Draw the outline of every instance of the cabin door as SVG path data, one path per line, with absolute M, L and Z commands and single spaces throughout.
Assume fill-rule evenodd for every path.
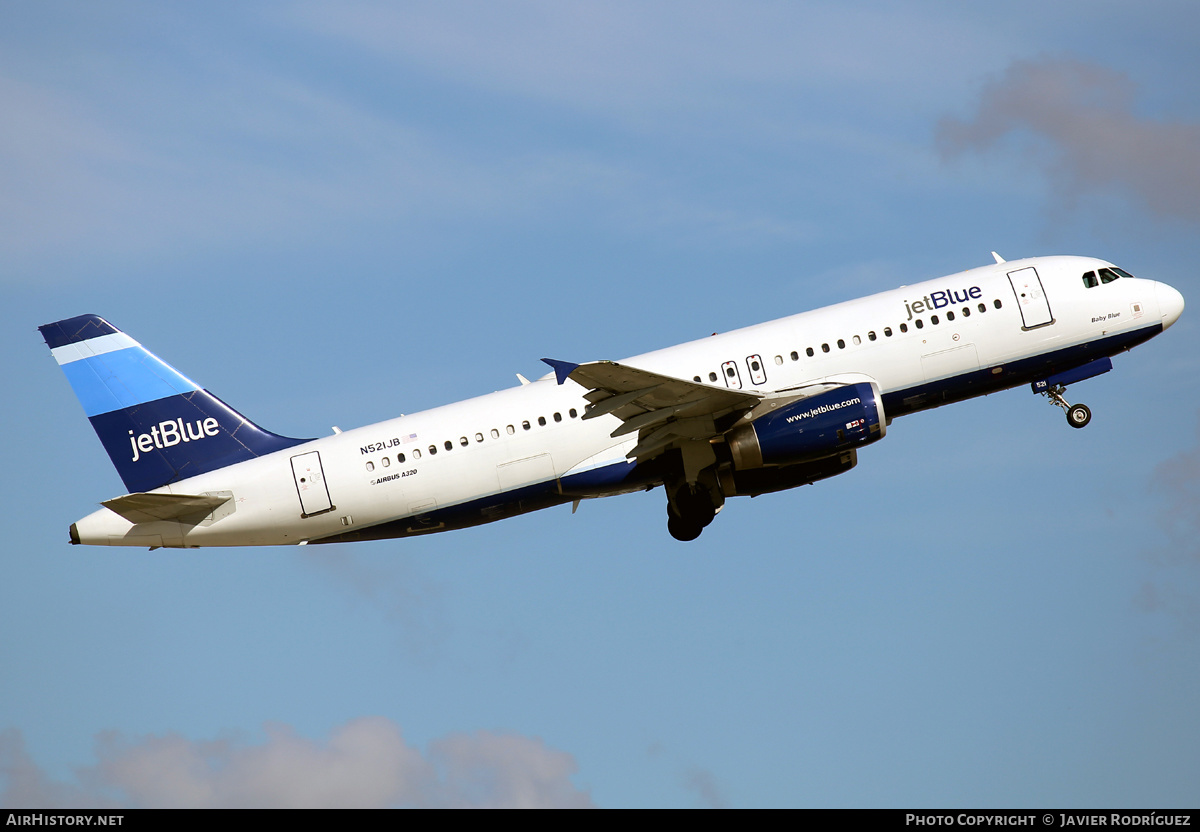
M 291 464 L 302 509 L 302 518 L 330 511 L 334 508 L 327 487 L 319 454 L 315 451 L 290 458 Z
M 1023 329 L 1027 330 L 1051 324 L 1054 320 L 1041 282 L 1035 268 L 1027 267 L 1008 274 L 1023 320 Z

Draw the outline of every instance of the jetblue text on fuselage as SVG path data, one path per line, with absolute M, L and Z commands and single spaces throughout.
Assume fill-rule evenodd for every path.
M 821 405 L 803 412 L 786 417 L 787 423 L 792 423 L 803 419 L 861 403 L 861 399 L 857 397 L 838 403 L 833 403 L 825 405 Z
M 161 449 L 185 442 L 196 441 L 219 434 L 219 425 L 217 419 L 210 417 L 205 419 L 185 423 L 183 419 L 167 420 L 151 427 L 149 432 L 140 434 L 135 437 L 132 430 L 128 431 L 133 452 L 132 461 L 137 462 L 141 455 L 155 448 Z
M 974 286 L 961 292 L 956 290 L 942 291 L 936 291 L 926 296 L 921 300 L 917 300 L 910 303 L 905 299 L 904 304 L 909 313 L 907 320 L 912 320 L 915 314 L 927 311 L 932 311 L 946 307 L 954 303 L 965 303 L 971 300 L 979 300 L 982 296 L 982 291 L 980 287 Z

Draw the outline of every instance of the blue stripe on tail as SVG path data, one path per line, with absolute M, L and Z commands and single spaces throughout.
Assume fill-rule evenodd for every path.
M 285 437 L 264 430 L 146 350 L 140 344 L 98 316 L 85 315 L 38 327 L 66 376 L 129 492 L 145 491 L 309 441 Z
M 89 418 L 101 414 L 177 395 L 186 395 L 200 390 L 199 386 L 189 380 L 139 345 L 124 349 L 63 364 L 62 368 Z

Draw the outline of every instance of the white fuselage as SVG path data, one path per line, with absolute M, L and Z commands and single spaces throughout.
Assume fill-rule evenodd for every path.
M 226 508 L 197 525 L 161 521 L 135 524 L 104 508 L 75 524 L 80 543 L 119 545 L 212 546 L 292 544 L 331 538 L 398 536 L 474 524 L 555 503 L 653 486 L 636 478 L 609 486 L 571 486 L 573 475 L 624 465 L 638 434 L 609 437 L 620 422 L 612 415 L 584 421 L 585 389 L 570 380 L 560 385 L 552 373 L 536 382 L 341 433 L 174 483 L 156 492 L 195 495 L 233 493 Z M 1000 263 L 628 358 L 621 364 L 708 385 L 772 393 L 841 374 L 863 374 L 879 384 L 888 418 L 1024 383 L 1039 377 L 1042 357 L 1057 370 L 1127 349 L 1170 326 L 1183 307 L 1179 294 L 1163 283 L 1128 277 L 1088 289 L 1080 276 L 1110 264 L 1089 258 L 1051 257 Z M 1046 297 L 1019 298 L 1009 275 L 1029 267 L 1036 267 Z M 320 463 L 302 485 L 292 460 L 316 451 Z M 300 488 L 324 487 L 328 504 L 301 505 Z M 387 533 L 371 532 L 387 523 Z

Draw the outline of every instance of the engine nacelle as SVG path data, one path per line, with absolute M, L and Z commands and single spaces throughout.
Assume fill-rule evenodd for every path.
M 747 470 L 734 470 L 729 466 L 722 466 L 719 475 L 720 486 L 725 497 L 742 496 L 755 496 L 789 489 L 809 484 L 844 473 L 857 465 L 857 455 L 854 448 L 834 455 L 794 465 L 765 467 Z
M 759 416 L 730 432 L 726 438 L 736 470 L 743 471 L 769 466 L 783 466 L 830 457 L 877 441 L 886 434 L 886 421 L 880 390 L 874 382 L 859 382 L 838 387 L 782 405 Z

